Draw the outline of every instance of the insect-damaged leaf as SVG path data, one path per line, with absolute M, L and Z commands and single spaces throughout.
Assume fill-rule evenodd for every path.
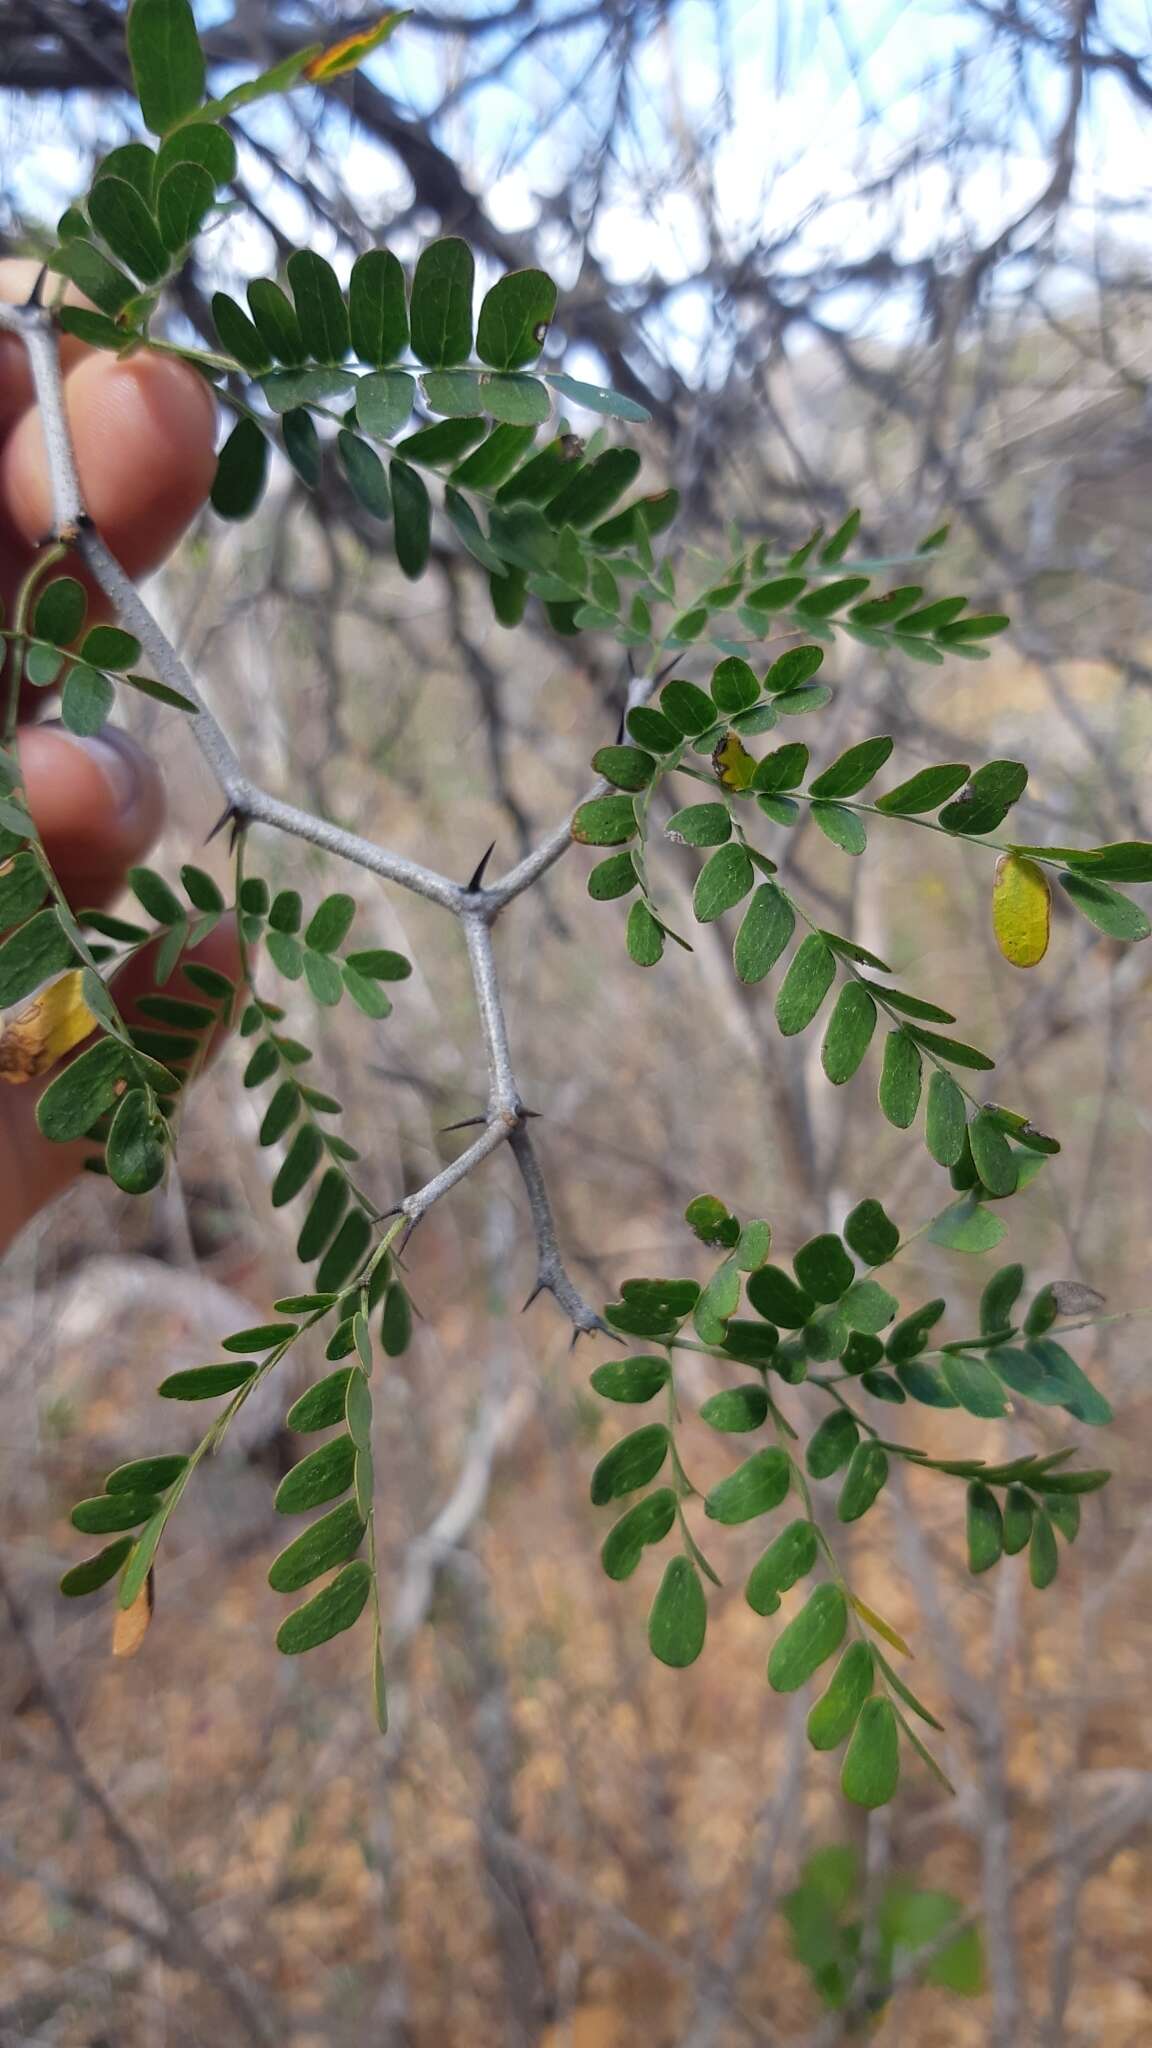
M 507 274 L 487 293 L 481 305 L 477 329 L 477 352 L 482 360 L 498 370 L 515 370 L 538 357 L 555 311 L 557 292 L 552 279 L 539 270 L 527 269 Z
M 603 1569 L 610 1578 L 618 1581 L 626 1579 L 637 1568 L 645 1547 L 659 1543 L 671 1531 L 676 1515 L 676 1496 L 671 1488 L 661 1488 L 639 1501 L 614 1525 L 602 1545 L 601 1558 Z
M 812 1570 L 818 1557 L 819 1541 L 815 1526 L 807 1519 L 797 1519 L 788 1525 L 767 1549 L 752 1570 L 746 1583 L 745 1598 L 756 1613 L 766 1616 L 779 1609 L 781 1596 Z

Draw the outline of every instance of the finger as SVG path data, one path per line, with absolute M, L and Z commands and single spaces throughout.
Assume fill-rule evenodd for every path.
M 25 348 L 15 335 L 0 334 L 0 438 L 4 435 L 19 416 L 32 405 L 35 396 Z M 19 304 L 28 300 L 40 274 L 40 267 L 33 259 L 8 259 L 0 262 L 0 302 Z M 59 343 L 61 363 L 67 373 L 88 352 L 76 337 L 61 334 Z M 90 302 L 71 283 L 63 294 L 68 302 L 87 306 Z M 54 294 L 60 280 L 54 277 L 46 289 Z
M 18 737 L 18 749 L 30 808 L 49 859 L 69 899 L 76 908 L 100 907 L 121 890 L 127 869 L 147 855 L 163 824 L 164 798 L 158 769 L 137 743 L 115 727 L 107 726 L 97 738 L 80 739 L 55 724 L 23 728 Z
M 215 399 L 201 375 L 171 358 L 141 354 L 129 359 L 89 354 L 66 377 L 64 390 L 83 498 L 94 523 L 131 578 L 146 574 L 163 561 L 208 495 L 214 474 Z M 16 421 L 0 454 L 0 515 L 16 541 L 14 571 L 21 574 L 36 544 L 53 528 L 52 501 L 40 412 L 33 406 Z
M 35 1122 L 36 1101 L 44 1088 L 25 1086 L 0 1090 L 0 1145 L 5 1167 L 0 1176 L 0 1253 L 26 1221 L 84 1172 L 86 1160 L 96 1155 L 95 1145 L 87 1139 L 58 1145 L 43 1139 Z M 140 995 L 153 986 L 154 953 L 136 956 L 112 986 L 128 1022 L 145 1022 L 134 1008 Z M 239 972 L 239 947 L 234 927 L 223 923 L 195 951 L 194 958 L 235 980 Z M 165 992 L 188 999 L 203 1000 L 178 968 L 165 986 Z M 212 1058 L 224 1036 L 222 1029 L 214 1034 L 208 1054 Z

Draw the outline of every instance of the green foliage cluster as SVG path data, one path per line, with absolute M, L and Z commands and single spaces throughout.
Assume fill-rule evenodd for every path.
M 805 741 L 755 744 L 830 705 L 826 655 L 843 639 L 933 665 L 985 658 L 1007 619 L 893 574 L 928 577 L 947 530 L 929 535 L 906 562 L 855 559 L 859 513 L 779 560 L 736 528 L 714 561 L 674 548 L 675 491 L 632 496 L 641 457 L 614 437 L 612 422 L 644 422 L 642 407 L 553 367 L 556 286 L 535 269 L 497 279 L 474 312 L 474 258 L 452 237 L 427 246 L 410 276 L 389 249 L 361 255 L 345 288 L 322 257 L 297 249 L 284 273 L 212 301 L 220 353 L 187 350 L 150 331 L 163 288 L 220 205 L 236 167 L 228 117 L 256 97 L 336 76 L 391 32 L 397 18 L 210 99 L 188 0 L 132 0 L 127 40 L 148 141 L 129 141 L 102 162 L 84 202 L 65 213 L 49 267 L 84 290 L 97 310 L 59 306 L 58 328 L 102 349 L 162 348 L 194 362 L 236 418 L 220 454 L 212 500 L 224 518 L 246 518 L 257 506 L 277 446 L 309 489 L 333 462 L 407 577 L 424 573 L 439 519 L 484 573 L 497 620 L 511 627 L 533 603 L 557 633 L 606 633 L 650 682 L 592 764 L 601 781 L 571 822 L 575 841 L 602 850 L 587 883 L 595 902 L 629 899 L 624 940 L 633 963 L 654 969 L 669 942 L 692 949 L 664 909 L 657 856 L 694 863 L 693 918 L 706 926 L 739 911 L 731 942 L 736 977 L 754 987 L 779 970 L 773 1009 L 782 1036 L 799 1036 L 828 1008 L 820 1062 L 832 1087 L 853 1082 L 884 1023 L 876 1087 L 882 1117 L 906 1131 L 924 1108 L 923 1143 L 947 1179 L 938 1214 L 906 1233 L 869 1197 L 844 1222 L 774 1261 L 772 1229 L 703 1194 L 686 1212 L 695 1240 L 721 1255 L 707 1279 L 630 1278 L 604 1312 L 606 1330 L 643 1348 L 596 1365 L 592 1386 L 611 1403 L 661 1409 L 606 1450 L 591 1478 L 595 1506 L 631 1501 L 602 1542 L 605 1573 L 621 1582 L 669 1543 L 647 1630 L 656 1659 L 683 1668 L 703 1651 L 715 1533 L 757 1522 L 766 1546 L 746 1577 L 746 1599 L 773 1627 L 766 1653 L 769 1686 L 788 1693 L 832 1667 L 807 1723 L 815 1748 L 841 1751 L 845 1795 L 868 1808 L 892 1798 L 907 1747 L 942 1776 L 919 1730 L 940 1725 L 900 1673 L 908 1645 L 850 1586 L 827 1531 L 870 1513 L 898 1460 L 966 1488 L 969 1566 L 980 1574 L 1027 1548 L 1033 1585 L 1049 1586 L 1104 1471 L 1072 1464 L 1073 1449 L 1007 1460 L 935 1459 L 888 1434 L 893 1409 L 922 1406 L 989 1421 L 1020 1400 L 1060 1408 L 1082 1426 L 1107 1424 L 1111 1410 L 1061 1340 L 1101 1306 L 1090 1288 L 1049 1282 L 1020 1310 L 1023 1269 L 1005 1265 L 985 1286 L 977 1333 L 940 1340 L 946 1300 L 901 1304 L 887 1270 L 914 1237 L 963 1254 L 990 1251 L 1006 1234 L 1003 1209 L 1060 1150 L 1027 1116 L 977 1092 L 994 1060 L 953 1032 L 953 1012 L 901 986 L 886 961 L 826 926 L 780 878 L 780 840 L 806 812 L 837 852 L 861 858 L 874 830 L 925 830 L 998 858 L 1007 957 L 1032 965 L 1046 945 L 1050 871 L 1072 905 L 1112 942 L 1146 939 L 1149 919 L 1118 884 L 1152 881 L 1152 846 L 1046 847 L 997 836 L 1026 789 L 1026 766 L 1009 760 L 918 766 L 867 798 L 895 749 L 882 733 L 816 765 Z M 303 1338 L 321 1335 L 330 1369 L 288 1411 L 291 1432 L 324 1436 L 285 1476 L 274 1505 L 285 1516 L 320 1510 L 272 1563 L 271 1586 L 289 1596 L 324 1582 L 286 1617 L 276 1640 L 288 1655 L 313 1648 L 372 1613 L 377 1711 L 384 1718 L 380 1607 L 374 1552 L 370 1382 L 375 1354 L 401 1354 L 411 1338 L 403 1211 L 382 1216 L 358 1182 L 358 1154 L 270 986 L 276 977 L 328 1008 L 346 999 L 379 1024 L 411 967 L 399 953 L 348 944 L 357 906 L 338 891 L 311 908 L 247 870 L 247 821 L 234 819 L 235 877 L 230 893 L 189 864 L 174 885 L 147 868 L 130 877 L 140 917 L 70 911 L 29 815 L 11 742 L 22 688 L 58 687 L 70 730 L 97 733 L 123 684 L 182 712 L 197 706 L 143 667 L 139 642 L 118 626 L 86 625 L 84 590 L 59 569 L 65 542 L 41 551 L 3 635 L 8 701 L 0 783 L 0 1009 L 75 973 L 98 1034 L 46 1087 L 37 1114 L 46 1138 L 91 1140 L 91 1167 L 137 1195 L 159 1184 L 178 1141 L 185 1094 L 216 1034 L 236 1026 L 263 1147 L 279 1148 L 272 1205 L 298 1204 L 306 1290 L 274 1302 L 269 1322 L 223 1338 L 220 1358 L 167 1375 L 165 1401 L 223 1403 L 199 1443 L 120 1466 L 72 1516 L 78 1531 L 112 1540 L 63 1577 L 69 1597 L 118 1581 L 122 1609 L 144 1597 L 168 1517 L 242 1405 Z M 790 1909 L 797 1945 L 831 2004 L 849 1996 L 858 1953 L 854 1873 L 810 1870 Z M 704 1355 L 715 1382 L 692 1427 L 735 1442 L 732 1470 L 708 1488 L 690 1480 L 675 1369 L 685 1350 Z M 939 1932 L 939 1907 L 919 1893 L 888 1901 L 892 1949 Z M 157 984 L 129 1029 L 111 993 L 115 969 L 146 949 Z M 222 916 L 236 919 L 243 961 L 235 982 L 196 957 Z M 812 1432 L 802 1442 L 782 1389 L 804 1386 Z M 566 404 L 607 422 L 586 442 L 573 432 Z M 973 1970 L 959 1935 L 954 1970 Z
M 613 1333 L 657 1348 L 603 1362 L 592 1372 L 592 1388 L 609 1402 L 638 1407 L 660 1398 L 666 1420 L 644 1424 L 612 1444 L 591 1475 L 591 1501 L 601 1506 L 641 1494 L 607 1533 L 600 1556 L 613 1580 L 630 1578 L 645 1553 L 675 1534 L 679 1547 L 666 1564 L 649 1617 L 649 1645 L 657 1659 L 675 1668 L 692 1664 L 704 1648 L 707 1626 L 706 1582 L 723 1583 L 687 1520 L 686 1506 L 698 1500 L 705 1522 L 733 1528 L 796 1507 L 803 1512 L 779 1525 L 746 1580 L 745 1598 L 757 1614 L 775 1617 L 792 1590 L 819 1573 L 771 1642 L 766 1677 L 776 1692 L 796 1691 L 840 1652 L 826 1690 L 808 1715 L 808 1739 L 818 1751 L 846 1747 L 840 1780 L 846 1797 L 869 1808 L 890 1800 L 898 1782 L 900 1735 L 943 1778 L 908 1715 L 940 1727 L 879 1646 L 909 1655 L 904 1639 L 851 1589 L 827 1532 L 828 1521 L 855 1524 L 876 1505 L 896 1460 L 967 1483 L 969 1566 L 975 1574 L 1028 1546 L 1032 1583 L 1043 1589 L 1059 1570 L 1055 1530 L 1071 1543 L 1079 1530 L 1079 1499 L 1106 1484 L 1108 1472 L 1069 1466 L 1073 1448 L 996 1463 L 960 1458 L 936 1459 L 888 1434 L 871 1403 L 962 1410 L 982 1420 L 1004 1416 L 1011 1396 L 1059 1408 L 1080 1422 L 1099 1427 L 1112 1420 L 1109 1406 L 1051 1330 L 1058 1320 L 1100 1302 L 1088 1289 L 1047 1284 L 1014 1320 L 1026 1277 L 1019 1264 L 1000 1269 L 984 1288 L 978 1333 L 940 1342 L 934 1334 L 947 1309 L 942 1297 L 900 1313 L 899 1298 L 874 1276 L 898 1258 L 906 1242 L 878 1199 L 866 1198 L 847 1217 L 842 1234 L 824 1232 L 798 1247 L 787 1266 L 771 1261 L 772 1231 L 761 1219 L 742 1224 L 717 1197 L 703 1194 L 690 1203 L 685 1218 L 699 1241 L 725 1254 L 703 1286 L 693 1279 L 629 1278 L 604 1313 Z M 759 1441 L 710 1489 L 696 1488 L 686 1468 L 675 1366 L 683 1352 L 707 1356 L 735 1378 L 701 1403 L 696 1419 L 714 1433 Z M 812 1386 L 826 1411 L 803 1448 L 779 1400 L 778 1384 Z M 834 1509 L 811 1485 L 835 1482 Z
M 983 1947 L 976 1929 L 963 1921 L 961 1902 L 946 1892 L 922 1888 L 901 1875 L 887 1879 L 871 1931 L 876 1947 L 870 1958 L 862 2021 L 882 2013 L 896 1972 L 911 1971 L 929 1983 L 966 1997 L 979 1996 L 984 1984 Z M 830 2010 L 840 2011 L 855 2001 L 861 1972 L 864 1931 L 864 1887 L 860 1856 L 852 1844 L 832 1844 L 813 1853 L 804 1864 L 798 1885 L 781 1900 L 795 1955 L 808 1972 L 818 1996 Z

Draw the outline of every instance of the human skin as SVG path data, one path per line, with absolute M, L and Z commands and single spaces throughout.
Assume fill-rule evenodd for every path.
M 214 471 L 215 400 L 200 376 L 176 360 L 142 354 L 125 361 L 85 349 L 67 336 L 62 345 L 67 409 L 85 503 L 108 545 L 134 579 L 155 570 L 171 551 L 208 495 Z M 115 900 L 128 868 L 145 858 L 164 822 L 164 795 L 158 767 L 130 737 L 110 726 L 98 739 L 81 740 L 51 722 L 21 725 L 18 746 L 28 800 L 47 854 L 72 905 L 95 908 Z M 0 595 L 9 618 L 15 589 L 51 525 L 51 502 L 42 435 L 23 350 L 16 338 L 0 334 Z M 91 1144 L 54 1145 L 42 1139 L 35 1124 L 37 1085 L 0 1086 L 0 1252 L 30 1218 L 80 1173 Z M 37 274 L 33 263 L 0 262 L 0 299 L 15 303 L 27 297 Z M 116 981 L 117 1002 L 131 1017 L 133 1001 L 151 985 L 147 954 L 136 958 Z M 234 937 L 220 928 L 196 956 L 226 970 L 235 966 Z M 177 975 L 172 991 L 195 994 Z M 102 611 L 94 593 L 92 613 Z

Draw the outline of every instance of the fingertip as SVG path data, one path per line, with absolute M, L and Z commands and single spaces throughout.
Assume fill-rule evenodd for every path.
M 83 496 L 94 522 L 131 577 L 147 573 L 164 559 L 208 495 L 214 474 L 215 399 L 206 381 L 188 365 L 164 356 L 141 354 L 128 359 L 89 354 L 66 378 L 65 395 Z M 16 422 L 0 460 L 0 488 L 9 519 L 26 542 L 33 543 L 52 527 L 52 504 L 39 410 L 32 408 Z
M 126 869 L 146 853 L 162 828 L 165 800 L 159 771 L 148 755 L 127 734 L 109 726 L 96 738 L 82 739 L 53 724 L 24 728 L 18 736 L 18 750 L 30 807 L 51 863 L 70 899 L 89 907 L 99 906 L 120 890 Z

